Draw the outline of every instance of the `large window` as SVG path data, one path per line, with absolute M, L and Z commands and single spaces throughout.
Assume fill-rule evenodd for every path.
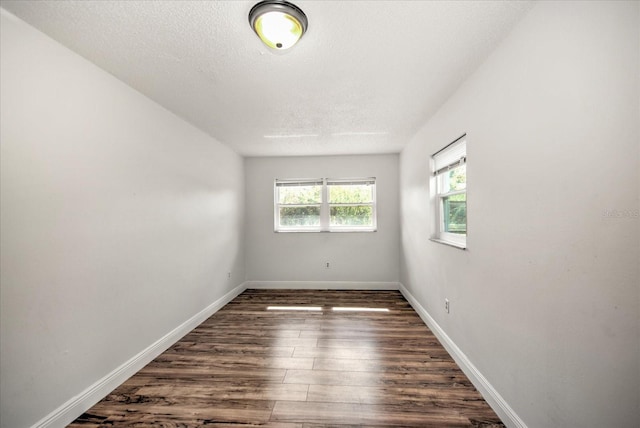
M 376 231 L 376 205 L 375 178 L 364 178 L 362 179 L 321 179 L 299 180 L 275 180 L 275 186 L 274 205 L 275 231 L 282 232 L 294 232 L 351 231 Z
M 467 221 L 467 179 L 466 168 L 467 164 L 466 149 L 466 136 L 463 136 L 436 153 L 432 156 L 433 172 L 433 179 L 435 183 L 435 206 L 436 228 L 433 239 L 466 249 Z

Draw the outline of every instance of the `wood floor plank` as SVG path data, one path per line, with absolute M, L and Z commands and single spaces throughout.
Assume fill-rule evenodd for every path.
M 480 393 L 472 394 L 468 388 L 422 388 L 399 386 L 401 387 L 373 387 L 330 385 L 309 385 L 309 388 L 306 401 L 317 402 L 371 404 L 385 404 L 389 405 L 413 403 L 411 404 L 429 403 L 439 407 L 449 407 L 453 403 L 455 408 L 473 408 L 486 409 L 486 404 Z
M 171 365 L 167 366 L 163 366 L 154 361 L 139 371 L 136 375 L 142 378 L 151 379 L 169 379 L 174 381 L 183 380 L 193 382 L 222 382 L 243 380 L 269 382 L 282 382 L 286 373 L 286 369 L 262 369 L 258 368 L 249 370 L 245 369 L 234 369 L 210 367 L 178 367 Z
M 449 370 L 442 371 L 438 373 L 421 372 L 403 373 L 395 373 L 340 371 L 318 370 L 287 370 L 284 381 L 284 383 L 319 385 L 341 385 L 358 386 L 401 385 L 419 386 L 428 385 L 432 387 L 446 387 L 471 386 L 470 382 L 462 372 L 456 373 Z
M 438 342 L 435 338 L 411 339 L 401 340 L 393 338 L 382 338 L 348 338 L 350 339 L 335 338 L 317 339 L 316 347 L 331 348 L 335 347 L 342 348 L 357 348 L 391 350 L 416 349 L 420 349 L 424 347 L 437 346 Z
M 155 359 L 155 363 L 169 362 L 173 367 L 184 366 L 194 366 L 220 368 L 239 369 L 245 368 L 250 369 L 256 368 L 273 369 L 312 369 L 314 364 L 314 358 L 308 358 L 279 357 L 261 356 L 246 356 L 239 358 L 233 355 L 219 355 L 212 357 L 203 353 L 192 353 L 188 354 L 182 353 L 166 352 Z
M 212 426 L 217 427 L 256 426 L 278 428 L 306 428 L 359 426 L 450 427 L 505 427 L 400 293 L 396 291 L 296 290 L 247 290 L 175 344 L 72 423 L 70 427 L 187 427 Z M 320 312 L 267 310 L 267 306 L 299 306 L 321 306 Z M 370 308 L 386 308 L 389 312 L 333 311 L 333 307 Z
M 289 385 L 273 383 L 265 384 L 254 383 L 252 384 L 243 384 L 227 383 L 221 386 L 179 385 L 180 384 L 142 386 L 137 392 L 138 395 L 149 397 L 156 397 L 177 396 L 185 398 L 239 400 L 286 401 L 306 401 L 309 385 Z
M 181 340 L 166 351 L 170 353 L 188 353 L 192 354 L 205 353 L 209 355 L 232 356 L 239 358 L 246 356 L 262 356 L 285 357 L 292 357 L 296 347 L 290 346 L 267 346 L 240 344 L 221 344 L 207 343 L 206 341 L 194 342 Z
M 335 328 L 309 329 L 300 331 L 299 337 L 304 338 L 329 339 L 345 339 L 349 340 L 358 339 L 360 340 L 365 339 L 387 339 L 392 340 L 405 339 L 413 339 L 424 340 L 427 336 L 426 331 L 419 329 L 409 331 L 401 327 L 393 328 L 386 328 L 382 327 L 378 328 L 362 329 L 352 329 L 348 325 L 340 328 Z M 434 336 L 430 341 L 436 341 Z
M 312 366 L 313 370 L 335 370 L 344 371 L 367 372 L 381 371 L 386 372 L 420 372 L 424 371 L 429 372 L 444 371 L 448 371 L 457 367 L 454 361 L 431 361 L 427 359 L 402 361 L 378 359 L 374 360 L 368 359 L 351 359 L 329 358 L 315 358 Z M 292 367 L 292 369 L 301 369 L 301 367 Z
M 364 348 L 329 348 L 307 347 L 296 347 L 293 353 L 293 357 L 310 357 L 326 359 L 354 359 L 359 360 L 370 359 L 394 361 L 407 361 L 416 360 L 421 361 L 425 359 L 436 361 L 454 361 L 441 345 L 434 346 L 416 349 L 398 350 L 386 350 L 374 348 L 362 349 Z
M 254 339 L 255 338 L 299 338 L 301 333 L 300 329 L 279 329 L 275 326 L 271 329 L 260 328 L 253 326 L 250 328 L 242 327 L 220 329 L 219 331 L 199 331 L 190 333 L 185 337 L 189 339 L 191 338 L 199 340 L 211 337 L 215 338 L 242 337 Z
M 317 339 L 313 338 L 301 338 L 279 337 L 274 338 L 264 337 L 254 337 L 248 336 L 244 337 L 240 336 L 224 336 L 213 334 L 198 334 L 191 336 L 191 335 L 186 339 L 201 341 L 214 345 L 223 345 L 227 344 L 248 345 L 270 346 L 283 347 L 289 347 L 304 346 L 313 347 L 317 345 Z

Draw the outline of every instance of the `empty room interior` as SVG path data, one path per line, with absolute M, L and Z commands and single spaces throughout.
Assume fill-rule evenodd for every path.
M 82 426 L 265 426 L 277 427 L 366 426 L 570 428 L 638 427 L 640 417 L 640 3 L 636 1 L 88 1 L 1 1 L 0 6 L 0 260 L 0 427 L 6 428 Z

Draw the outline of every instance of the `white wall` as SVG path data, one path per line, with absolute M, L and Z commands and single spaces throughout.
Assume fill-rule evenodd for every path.
M 75 54 L 3 11 L 1 25 L 1 312 L 1 427 L 29 427 L 242 282 L 245 277 L 242 229 L 244 191 L 242 159 L 227 148 Z
M 289 157 L 267 158 L 245 158 L 246 200 L 246 233 L 247 279 L 255 281 L 322 281 L 395 282 L 399 280 L 399 210 L 398 187 L 398 155 L 374 155 L 366 156 Z M 331 178 L 352 177 L 376 177 L 378 232 L 326 233 L 274 233 L 273 188 L 275 178 L 311 178 L 315 177 Z M 330 270 L 323 267 L 326 261 L 330 262 Z
M 401 154 L 402 282 L 529 427 L 636 427 L 640 416 L 639 345 L 639 161 L 640 121 L 639 16 L 638 2 L 569 2 L 539 2 L 483 65 L 425 125 Z M 468 252 L 427 241 L 430 231 L 428 159 L 431 154 L 466 131 L 468 135 Z M 451 300 L 451 314 L 444 314 L 444 298 Z

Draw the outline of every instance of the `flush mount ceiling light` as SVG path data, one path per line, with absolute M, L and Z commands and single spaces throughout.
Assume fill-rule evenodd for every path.
M 266 0 L 256 4 L 251 10 L 249 14 L 249 21 L 252 28 L 263 42 L 268 46 L 274 49 L 283 50 L 290 48 L 300 39 L 307 29 L 308 23 L 307 18 L 303 11 L 296 6 L 286 1 L 280 0 Z

